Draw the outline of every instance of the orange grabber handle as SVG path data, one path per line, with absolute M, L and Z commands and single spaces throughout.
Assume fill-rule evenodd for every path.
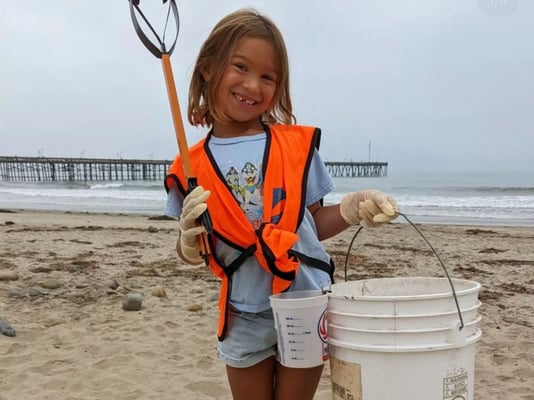
M 171 44 L 168 49 L 164 42 L 165 34 L 162 40 L 142 12 L 139 6 L 139 0 L 129 0 L 132 21 L 137 34 L 141 41 L 150 52 L 157 58 L 161 58 L 175 131 L 182 162 L 182 166 L 187 182 L 188 193 L 198 185 L 197 180 L 193 173 L 189 153 L 186 137 L 173 75 L 170 60 L 170 55 L 174 49 L 178 35 L 179 27 L 179 18 L 178 11 L 175 0 L 163 0 L 163 4 L 169 1 L 169 11 L 167 14 L 167 21 L 168 21 L 171 10 L 176 23 L 176 34 Z M 199 236 L 198 242 L 200 253 L 208 267 L 209 263 L 209 246 L 208 237 L 213 231 L 210 215 L 207 210 L 197 219 L 197 224 L 205 226 L 206 232 Z M 150 28 L 158 43 L 159 47 L 154 44 L 144 33 L 137 20 L 136 12 L 141 16 L 146 25 Z
M 162 54 L 161 58 L 164 72 L 165 79 L 176 135 L 184 173 L 187 179 L 188 193 L 198 186 L 197 179 L 193 175 L 190 157 L 187 144 L 183 122 L 170 61 L 169 54 Z M 209 262 L 209 247 L 207 235 L 208 234 L 204 233 L 199 235 L 198 244 L 200 250 L 200 254 L 208 266 Z M 207 209 L 199 218 L 199 224 L 203 225 L 208 233 L 212 232 L 211 218 Z

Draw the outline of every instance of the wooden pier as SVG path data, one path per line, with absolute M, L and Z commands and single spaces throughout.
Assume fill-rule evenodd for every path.
M 9 182 L 59 182 L 66 181 L 70 182 L 103 181 L 155 180 L 163 180 L 172 162 L 165 160 L 111 159 L 67 158 L 23 157 L 0 157 L 0 181 Z
M 387 162 L 324 162 L 331 176 L 336 178 L 345 177 L 386 177 L 388 164 Z
M 167 173 L 172 161 L 167 160 L 115 159 L 63 158 L 31 157 L 0 157 L 0 182 L 65 182 L 112 181 L 148 180 L 163 180 Z M 382 177 L 387 176 L 387 163 L 383 162 L 324 162 L 332 177 Z

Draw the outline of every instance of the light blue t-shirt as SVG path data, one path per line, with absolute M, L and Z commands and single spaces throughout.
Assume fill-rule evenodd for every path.
M 258 228 L 263 219 L 262 166 L 267 134 L 263 132 L 255 135 L 230 138 L 220 138 L 211 136 L 208 145 L 221 173 L 244 212 L 254 228 Z M 231 279 L 230 303 L 241 311 L 256 313 L 270 308 L 269 297 L 272 293 L 272 275 L 261 267 L 255 257 L 250 257 L 236 270 Z M 308 175 L 306 198 L 306 207 L 320 200 L 334 188 L 334 183 L 318 152 L 315 150 Z M 306 208 L 302 222 L 297 231 L 299 239 L 293 246 L 293 250 L 329 263 L 330 259 L 317 237 L 316 225 L 311 214 Z M 297 275 L 289 290 L 323 289 L 329 286 L 331 282 L 328 273 L 301 262 Z M 176 186 L 170 187 L 166 209 L 166 215 L 180 216 L 183 198 Z M 217 241 L 216 253 L 223 264 L 228 265 L 239 255 L 239 251 L 227 245 L 221 241 Z

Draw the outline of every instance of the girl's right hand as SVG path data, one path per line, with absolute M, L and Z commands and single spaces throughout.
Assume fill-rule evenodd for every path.
M 205 189 L 201 186 L 197 186 L 194 190 L 189 193 L 184 199 L 182 211 L 179 220 L 179 237 L 177 243 L 177 251 L 180 257 L 185 261 L 192 264 L 200 264 L 202 260 L 197 244 L 198 240 L 198 236 L 206 232 L 205 228 L 201 225 L 197 225 L 197 219 L 207 208 L 206 200 L 210 196 L 211 192 Z

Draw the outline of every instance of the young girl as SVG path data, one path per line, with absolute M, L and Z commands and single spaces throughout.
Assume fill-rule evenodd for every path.
M 233 398 L 237 400 L 312 400 L 324 366 L 309 368 L 287 368 L 278 362 L 277 338 L 269 298 L 271 294 L 286 291 L 327 288 L 334 272 L 329 257 L 320 242 L 357 223 L 375 227 L 394 218 L 398 209 L 394 199 L 381 192 L 370 190 L 346 194 L 339 205 L 322 206 L 322 198 L 332 190 L 334 185 L 317 151 L 320 129 L 296 125 L 289 90 L 289 70 L 286 48 L 281 33 L 271 20 L 253 10 L 239 10 L 223 18 L 214 28 L 200 50 L 190 85 L 188 117 L 191 124 L 211 128 L 206 137 L 190 149 L 190 160 L 200 186 L 188 193 L 180 157 L 176 158 L 165 181 L 168 196 L 167 213 L 181 217 L 177 253 L 187 263 L 200 264 L 203 259 L 197 246 L 198 236 L 206 230 L 195 221 L 208 208 L 214 230 L 209 236 L 209 267 L 221 280 L 218 355 L 225 364 Z

